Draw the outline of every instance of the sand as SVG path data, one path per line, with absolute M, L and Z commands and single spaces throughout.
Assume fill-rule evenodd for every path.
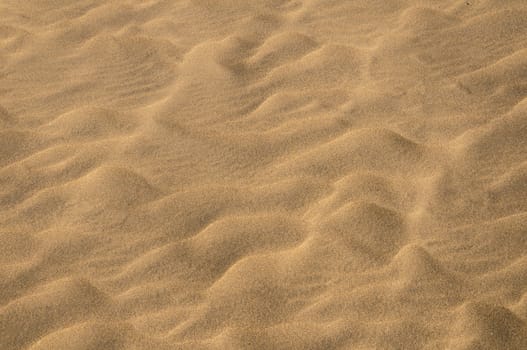
M 234 349 L 379 349 L 524 350 L 527 344 L 527 4 L 521 0 L 222 0 L 4 0 L 0 2 L 0 350 Z

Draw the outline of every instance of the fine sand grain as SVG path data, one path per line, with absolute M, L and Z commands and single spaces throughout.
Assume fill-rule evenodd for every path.
M 243 350 L 247 349 L 466 350 L 527 350 L 527 2 L 521 0 L 4 0 L 0 2 L 0 350 Z

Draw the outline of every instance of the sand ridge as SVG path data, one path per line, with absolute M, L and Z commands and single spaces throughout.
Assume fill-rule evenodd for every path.
M 223 0 L 112 0 L 4 0 L 0 6 L 0 350 L 94 349 L 527 349 L 527 68 L 527 8 L 522 1 L 470 0 L 352 0 Z

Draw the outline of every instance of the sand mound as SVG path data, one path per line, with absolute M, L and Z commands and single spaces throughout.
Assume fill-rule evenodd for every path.
M 2 308 L 0 312 L 0 321 L 2 331 L 1 335 L 2 344 L 6 345 L 6 349 L 15 349 L 26 346 L 31 342 L 51 331 L 64 325 L 71 324 L 95 314 L 103 314 L 105 306 L 108 302 L 107 297 L 88 282 L 83 280 L 70 279 L 55 282 L 50 285 L 46 285 L 43 289 L 29 296 L 21 298 Z
M 96 108 L 84 108 L 69 112 L 59 117 L 46 125 L 42 128 L 42 132 L 49 134 L 55 134 L 59 137 L 64 138 L 69 138 L 73 140 L 80 140 L 99 139 L 105 137 L 114 137 L 120 134 L 126 134 L 133 131 L 135 124 L 133 118 L 111 110 Z
M 357 131 L 352 131 L 331 141 L 318 146 L 311 150 L 306 151 L 280 165 L 284 172 L 291 173 L 304 173 L 311 176 L 326 176 L 337 177 L 346 175 L 352 169 L 366 171 L 405 171 L 418 166 L 423 154 L 421 147 L 414 142 L 392 131 L 384 129 L 361 129 Z M 406 164 L 404 168 L 398 166 L 402 163 Z M 391 154 L 385 154 L 387 149 Z M 382 157 L 376 156 L 382 154 Z
M 524 1 L 472 0 L 250 0 L 114 0 L 4 0 L 0 5 L 0 350 L 249 349 L 460 349 L 527 349 L 527 157 L 527 7 Z
M 134 172 L 124 168 L 112 167 L 100 167 L 66 186 L 70 190 L 74 201 L 82 202 L 90 206 L 94 207 L 98 205 L 106 207 L 123 207 L 131 205 L 136 205 L 156 198 L 158 191 L 143 177 Z
M 452 349 L 471 349 L 480 347 L 487 348 L 499 348 L 522 349 L 527 345 L 527 325 L 510 311 L 506 308 L 481 303 L 469 302 L 462 306 L 458 313 L 458 317 L 453 327 L 453 334 L 461 333 L 452 344 Z
M 391 253 L 399 247 L 404 240 L 405 231 L 404 226 L 404 221 L 398 213 L 391 210 L 372 203 L 364 202 L 353 202 L 340 208 L 333 213 L 325 221 L 321 229 L 324 234 L 336 234 L 337 239 L 341 240 L 344 244 L 349 245 L 351 249 L 355 248 L 362 249 L 366 252 L 372 255 L 373 260 Z

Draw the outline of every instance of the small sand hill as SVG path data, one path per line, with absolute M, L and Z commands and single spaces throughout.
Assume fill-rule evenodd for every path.
M 285 349 L 527 350 L 527 13 L 527 4 L 520 0 L 339 0 L 189 0 L 175 1 L 153 0 L 5 0 L 0 3 L 0 350 L 164 350 Z

